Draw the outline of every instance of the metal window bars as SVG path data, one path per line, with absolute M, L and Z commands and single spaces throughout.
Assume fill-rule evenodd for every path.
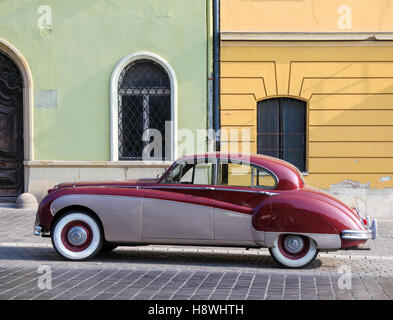
M 165 151 L 165 142 L 169 143 L 165 134 L 165 122 L 172 120 L 171 107 L 171 90 L 169 77 L 166 71 L 156 62 L 146 59 L 140 59 L 127 66 L 120 74 L 118 85 L 118 97 L 119 155 L 119 160 L 143 160 L 143 153 L 145 148 L 151 141 L 151 137 L 143 140 L 143 135 L 147 130 L 154 129 L 158 130 L 161 134 L 162 142 L 162 151 Z M 165 156 L 164 152 L 153 160 L 164 160 Z

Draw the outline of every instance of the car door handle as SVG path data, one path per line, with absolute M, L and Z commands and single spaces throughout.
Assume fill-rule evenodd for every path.
M 277 193 L 265 191 L 258 191 L 258 193 L 267 195 L 268 196 L 273 196 L 279 194 Z

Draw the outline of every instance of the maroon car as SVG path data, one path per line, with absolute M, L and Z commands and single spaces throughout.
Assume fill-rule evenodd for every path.
M 361 219 L 358 213 L 330 195 L 305 185 L 300 172 L 292 165 L 282 160 L 266 156 L 245 154 L 209 153 L 184 157 L 176 161 L 160 178 L 152 179 L 104 181 L 94 182 L 66 183 L 55 186 L 41 202 L 38 209 L 34 231 L 35 235 L 51 236 L 53 245 L 59 255 L 70 260 L 82 260 L 92 258 L 101 250 L 110 250 L 120 245 L 161 244 L 250 247 L 254 248 L 267 247 L 275 260 L 281 265 L 294 268 L 302 267 L 315 260 L 319 249 L 332 250 L 354 247 L 376 237 L 377 231 L 376 220 Z

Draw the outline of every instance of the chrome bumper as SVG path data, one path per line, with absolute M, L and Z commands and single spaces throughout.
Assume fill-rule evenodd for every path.
M 367 230 L 346 230 L 342 231 L 341 238 L 345 240 L 363 240 L 376 239 L 377 235 L 377 220 L 375 219 L 370 220 L 370 217 L 367 217 Z
M 38 222 L 38 218 L 36 217 L 35 223 L 34 225 L 33 234 L 37 236 L 40 236 L 42 232 L 42 228 L 39 224 Z
M 35 225 L 34 227 L 33 234 L 37 236 L 40 236 L 42 231 L 42 227 L 41 226 Z

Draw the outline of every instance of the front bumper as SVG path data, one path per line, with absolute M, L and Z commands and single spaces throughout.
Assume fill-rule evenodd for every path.
M 34 227 L 33 234 L 37 236 L 40 236 L 42 231 L 42 227 L 38 225 L 35 225 Z
M 346 240 L 362 241 L 363 240 L 376 239 L 377 235 L 377 222 L 376 218 L 371 220 L 368 216 L 367 221 L 366 230 L 343 230 L 341 234 L 341 239 Z
M 40 236 L 42 232 L 42 228 L 39 224 L 38 217 L 36 216 L 35 222 L 33 230 L 33 234 L 37 236 Z

